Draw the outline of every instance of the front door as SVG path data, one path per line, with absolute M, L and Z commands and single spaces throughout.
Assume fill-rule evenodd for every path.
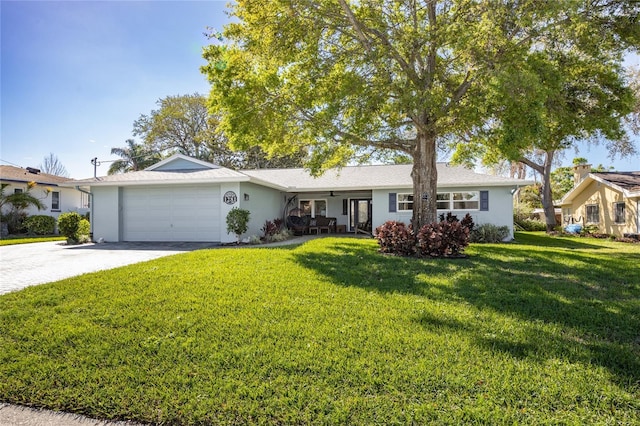
M 372 207 L 372 199 L 350 199 L 350 207 L 349 218 L 350 216 L 349 227 L 350 231 L 355 231 L 356 227 L 357 226 L 370 232 L 371 231 Z

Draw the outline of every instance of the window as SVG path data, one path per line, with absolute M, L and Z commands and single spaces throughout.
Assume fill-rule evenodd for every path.
M 59 211 L 60 209 L 60 193 L 56 191 L 52 192 L 51 193 L 52 197 L 51 210 L 54 211 Z
M 624 224 L 625 222 L 625 203 L 623 202 L 615 202 L 617 203 L 613 203 L 613 209 L 614 223 L 619 224 Z
M 587 205 L 585 206 L 586 210 L 586 222 L 595 224 L 599 223 L 599 206 L 597 205 Z
M 14 189 L 14 194 L 19 194 L 23 193 L 23 189 L 17 188 Z
M 300 215 L 308 215 L 312 217 L 321 216 L 327 216 L 327 200 L 301 200 L 299 207 L 301 211 Z
M 82 208 L 90 208 L 90 199 L 89 194 L 83 193 L 81 193 L 81 204 Z
M 397 210 L 400 211 L 412 211 L 413 209 L 413 194 L 404 193 L 401 193 L 397 194 Z
M 441 193 L 437 193 L 437 210 L 479 210 L 479 192 L 475 191 L 463 192 Z
M 438 193 L 437 196 L 437 209 L 440 210 L 448 210 L 450 209 L 450 205 L 451 193 Z

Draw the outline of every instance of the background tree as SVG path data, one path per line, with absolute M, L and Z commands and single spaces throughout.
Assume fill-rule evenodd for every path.
M 54 153 L 50 153 L 47 157 L 44 158 L 43 162 L 38 166 L 42 173 L 50 174 L 52 175 L 64 177 L 70 177 L 65 167 Z
M 111 154 L 120 156 L 122 158 L 113 162 L 109 168 L 108 173 L 110 175 L 132 171 L 142 170 L 154 164 L 160 160 L 161 156 L 159 153 L 150 151 L 148 147 L 142 144 L 138 144 L 134 139 L 130 139 L 126 140 L 127 147 L 111 148 Z
M 230 149 L 223 133 L 218 130 L 219 119 L 208 111 L 206 97 L 196 93 L 191 95 L 170 96 L 158 100 L 159 109 L 153 111 L 148 115 L 141 115 L 134 123 L 133 135 L 143 137 L 147 150 L 166 154 L 179 153 L 233 169 L 252 168 L 271 168 L 294 167 L 301 165 L 304 154 L 304 150 L 295 150 L 284 155 L 269 157 L 258 147 L 247 148 L 243 151 L 234 151 Z
M 284 152 L 300 145 L 309 146 L 312 154 L 306 165 L 315 173 L 344 164 L 372 147 L 402 151 L 411 157 L 414 194 L 413 224 L 415 228 L 437 219 L 436 206 L 437 180 L 436 161 L 438 144 L 455 138 L 493 118 L 490 100 L 496 79 L 510 65 L 510 72 L 517 74 L 520 64 L 526 64 L 542 42 L 570 28 L 593 27 L 605 30 L 621 14 L 586 13 L 587 2 L 479 1 L 451 0 L 420 2 L 408 0 L 374 1 L 322 0 L 264 1 L 237 0 L 231 13 L 238 21 L 226 26 L 217 43 L 206 48 L 204 55 L 209 64 L 202 68 L 212 83 L 211 108 L 222 117 L 221 126 L 234 148 L 259 145 L 268 152 Z M 588 1 L 596 6 L 604 1 Z
M 636 148 L 624 130 L 622 119 L 632 111 L 634 98 L 621 65 L 625 46 L 619 33 L 605 28 L 583 29 L 588 35 L 581 37 L 572 33 L 576 29 L 569 25 L 568 30 L 554 33 L 555 37 L 540 42 L 536 51 L 516 67 L 507 63 L 494 79 L 493 120 L 490 125 L 479 129 L 472 143 L 458 148 L 455 159 L 468 158 L 482 153 L 484 162 L 491 163 L 503 158 L 523 163 L 538 173 L 541 178 L 540 193 L 548 232 L 556 226 L 553 201 L 554 197 L 551 180 L 552 167 L 558 153 L 579 143 L 598 143 L 604 140 L 611 155 L 635 155 Z M 593 10 L 594 14 L 603 13 L 608 9 L 603 6 Z

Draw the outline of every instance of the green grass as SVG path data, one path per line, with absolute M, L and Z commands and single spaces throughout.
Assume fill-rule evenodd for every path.
M 490 423 L 495 424 L 640 424 L 640 246 L 600 240 L 554 238 L 534 233 L 519 233 L 515 244 L 469 246 L 469 259 L 421 260 L 379 255 L 374 240 L 324 238 L 294 247 L 202 250 L 35 287 L 0 297 L 0 400 L 79 413 L 106 419 L 122 419 L 171 424 L 428 424 Z
M 43 242 L 56 241 L 65 241 L 67 237 L 61 236 L 38 236 L 34 237 L 18 236 L 11 236 L 0 239 L 0 246 L 11 245 L 23 244 Z

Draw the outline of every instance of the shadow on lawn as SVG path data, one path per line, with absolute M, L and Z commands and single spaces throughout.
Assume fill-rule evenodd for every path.
M 521 358 L 559 359 L 603 366 L 616 376 L 620 385 L 636 387 L 640 384 L 640 313 L 638 307 L 640 293 L 637 266 L 640 262 L 640 253 L 609 254 L 599 251 L 607 248 L 571 240 L 555 239 L 527 235 L 518 245 L 497 245 L 477 246 L 478 254 L 467 259 L 423 260 L 382 255 L 370 247 L 347 241 L 337 241 L 330 252 L 302 251 L 295 256 L 300 264 L 321 273 L 336 285 L 361 287 L 371 291 L 411 294 L 451 303 L 463 300 L 482 311 L 495 312 L 527 321 L 520 323 L 527 338 L 518 340 L 495 332 L 484 323 L 473 321 L 463 323 L 445 316 L 425 314 L 415 320 L 426 327 L 449 328 L 466 332 L 483 348 Z M 540 324 L 558 324 L 562 330 L 550 334 Z M 589 253 L 574 253 L 573 249 L 590 249 Z M 544 251 L 532 249 L 541 246 L 551 247 Z

